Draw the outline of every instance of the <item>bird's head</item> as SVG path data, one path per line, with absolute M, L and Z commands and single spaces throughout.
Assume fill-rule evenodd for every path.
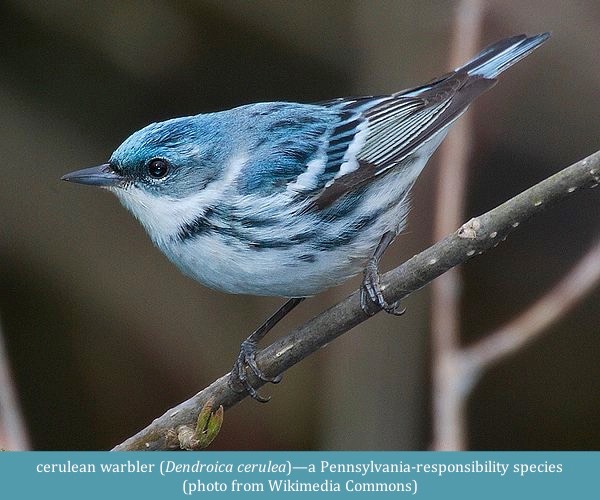
M 106 188 L 115 193 L 120 200 L 142 223 L 154 239 L 160 238 L 161 234 L 179 224 L 187 206 L 201 196 L 206 186 L 220 174 L 220 168 L 227 153 L 219 140 L 218 124 L 214 124 L 208 119 L 209 115 L 179 118 L 149 125 L 131 135 L 112 154 L 108 163 L 63 175 L 62 180 Z
M 151 124 L 134 133 L 115 150 L 108 163 L 63 175 L 62 180 L 108 188 L 119 195 L 119 190 L 138 189 L 157 196 L 165 196 L 180 198 L 199 191 L 218 173 L 217 168 L 219 164 L 218 144 L 213 139 L 219 137 L 213 126 L 207 124 L 202 115 L 180 118 Z

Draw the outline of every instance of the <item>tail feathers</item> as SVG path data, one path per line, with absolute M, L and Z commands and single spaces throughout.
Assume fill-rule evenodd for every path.
M 465 65 L 455 70 L 457 71 L 466 72 L 471 76 L 483 76 L 481 77 L 492 79 L 529 54 L 549 38 L 550 33 L 544 33 L 529 37 L 522 35 L 515 36 L 502 40 L 491 45 L 483 50 L 474 58 Z

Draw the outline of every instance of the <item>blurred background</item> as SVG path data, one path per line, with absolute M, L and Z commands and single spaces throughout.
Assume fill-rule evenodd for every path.
M 109 192 L 59 182 L 63 173 L 104 162 L 126 136 L 150 122 L 265 100 L 316 101 L 338 96 L 387 93 L 419 84 L 450 69 L 448 60 L 456 3 L 438 0 L 277 2 L 273 1 L 61 1 L 5 0 L 0 3 L 0 149 L 3 155 L 0 191 L 0 322 L 15 391 L 33 450 L 109 449 L 231 369 L 241 342 L 283 300 L 221 294 L 205 288 L 180 274 L 152 245 L 142 229 Z M 401 319 L 379 314 L 289 371 L 281 384 L 262 389 L 274 397 L 266 406 L 247 399 L 226 413 L 224 426 L 212 449 L 429 449 L 431 441 L 430 292 L 427 287 L 405 300 L 408 311 Z M 552 31 L 551 41 L 504 75 L 501 83 L 472 106 L 476 142 L 470 164 L 465 220 L 490 209 L 529 186 L 600 148 L 600 71 L 600 4 L 594 0 L 488 1 L 479 46 L 513 34 Z M 598 288 L 540 339 L 488 371 L 468 402 L 468 447 L 472 449 L 600 449 L 600 292 Z M 552 287 L 585 252 L 600 232 L 599 191 L 586 189 L 520 227 L 503 245 L 465 265 L 461 330 L 466 344 L 500 327 Z M 413 208 L 406 230 L 386 255 L 384 269 L 396 265 L 432 243 L 436 155 L 413 191 Z M 297 325 L 357 288 L 358 278 L 303 304 L 278 327 L 271 339 Z

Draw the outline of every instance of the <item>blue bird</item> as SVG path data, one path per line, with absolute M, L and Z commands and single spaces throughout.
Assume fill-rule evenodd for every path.
M 248 366 L 262 381 L 278 381 L 263 375 L 254 360 L 258 342 L 270 328 L 302 300 L 364 272 L 361 305 L 368 314 L 375 308 L 400 315 L 399 305 L 385 302 L 379 281 L 378 263 L 383 253 L 403 227 L 408 212 L 408 192 L 453 123 L 477 96 L 495 85 L 497 76 L 543 43 L 550 35 L 546 33 L 530 37 L 521 34 L 490 45 L 465 65 L 422 86 L 388 95 L 336 99 L 314 104 L 279 102 L 251 104 L 225 111 L 178 118 L 148 125 L 130 136 L 115 150 L 107 164 L 67 174 L 61 179 L 110 189 L 143 225 L 155 245 L 186 274 L 209 287 L 229 293 L 287 297 L 291 298 L 243 343 L 230 378 L 257 400 L 265 400 L 250 384 L 246 370 Z

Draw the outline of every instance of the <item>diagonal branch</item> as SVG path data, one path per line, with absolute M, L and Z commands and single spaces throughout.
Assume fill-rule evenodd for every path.
M 551 325 L 564 316 L 584 297 L 593 290 L 600 280 L 600 239 L 597 239 L 593 245 L 575 266 L 561 281 L 528 309 L 504 326 L 464 349 L 462 353 L 468 365 L 472 367 L 475 371 L 474 375 L 478 375 L 485 369 L 516 351 L 526 344 L 531 342 L 547 329 Z
M 600 151 L 544 180 L 490 211 L 469 221 L 456 231 L 386 274 L 382 278 L 385 299 L 390 303 L 403 298 L 422 287 L 451 268 L 495 246 L 524 221 L 580 189 L 597 186 L 600 182 Z M 267 376 L 276 376 L 368 318 L 360 306 L 360 295 L 357 291 L 342 301 L 268 346 L 257 354 L 258 365 Z M 234 392 L 228 385 L 228 375 L 225 375 L 197 394 L 156 419 L 147 427 L 114 448 L 114 450 L 151 450 L 180 448 L 177 432 L 181 426 L 194 426 L 201 408 L 210 400 L 215 408 L 221 405 L 226 409 L 240 402 L 246 395 Z

